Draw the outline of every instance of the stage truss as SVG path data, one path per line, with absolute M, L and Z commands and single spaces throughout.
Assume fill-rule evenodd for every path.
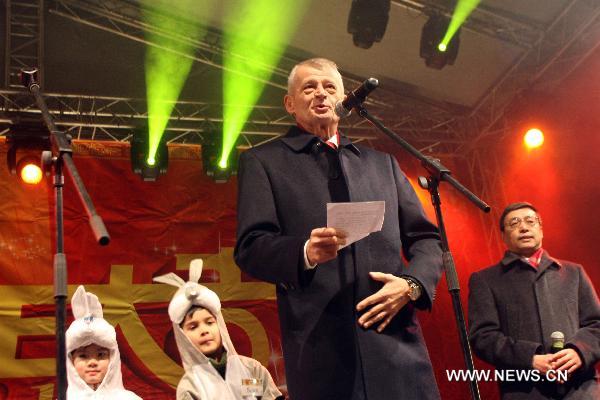
M 501 173 L 489 169 L 489 155 L 482 151 L 488 141 L 499 141 L 512 130 L 506 112 L 511 103 L 533 91 L 550 91 L 583 62 L 600 44 L 600 2 L 595 0 L 570 0 L 552 23 L 542 26 L 522 17 L 482 5 L 478 7 L 463 27 L 517 46 L 523 50 L 521 56 L 470 110 L 434 100 L 401 95 L 388 90 L 378 90 L 368 103 L 370 111 L 417 148 L 441 159 L 458 157 L 467 161 L 473 191 L 484 198 L 495 198 L 494 203 L 502 204 L 505 198 L 496 189 L 502 186 Z M 18 71 L 25 66 L 39 66 L 43 72 L 44 39 L 42 35 L 46 11 L 73 23 L 85 25 L 148 45 L 158 45 L 147 40 L 145 33 L 164 36 L 176 41 L 191 40 L 147 24 L 141 19 L 139 3 L 127 0 L 6 0 L 6 42 L 4 87 L 0 89 L 0 135 L 4 135 L 11 126 L 32 119 L 39 119 L 39 112 L 32 97 L 18 83 Z M 143 125 L 148 116 L 145 99 L 59 92 L 46 94 L 47 101 L 58 126 L 67 130 L 75 139 L 129 141 L 135 128 Z M 178 101 L 175 106 L 166 134 L 168 142 L 202 144 L 209 135 L 218 135 L 222 126 L 222 105 L 195 101 Z M 282 107 L 258 104 L 253 110 L 241 136 L 238 147 L 253 147 L 267 142 L 281 135 L 292 121 Z M 191 42 L 196 52 L 192 59 L 208 68 L 223 68 L 220 62 L 223 51 L 221 33 L 212 30 L 201 40 Z M 369 124 L 357 117 L 352 117 L 342 123 L 342 128 L 354 141 L 370 143 L 381 137 Z M 393 0 L 392 5 L 425 14 L 439 13 L 450 15 L 453 10 L 433 0 Z M 265 84 L 283 90 L 286 86 L 287 73 L 298 60 L 286 55 Z M 344 80 L 347 87 L 355 87 L 361 80 L 350 78 Z M 489 244 L 498 243 L 497 235 L 492 233 L 486 240 Z M 488 168 L 484 176 L 480 176 L 484 159 Z

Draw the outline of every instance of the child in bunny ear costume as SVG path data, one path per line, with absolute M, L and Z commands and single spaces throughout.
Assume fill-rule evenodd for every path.
M 120 353 L 118 348 L 115 329 L 104 319 L 101 305 L 98 299 L 94 294 L 86 292 L 83 286 L 79 286 L 72 298 L 71 303 L 72 309 L 75 319 L 66 332 L 67 368 L 67 378 L 68 382 L 67 395 L 68 400 L 102 399 L 113 400 L 142 400 L 131 391 L 125 390 L 122 381 Z
M 221 305 L 218 296 L 208 288 L 198 283 L 202 272 L 202 259 L 195 259 L 190 264 L 190 279 L 187 283 L 173 273 L 154 278 L 154 281 L 169 284 L 178 288 L 168 307 L 169 316 L 172 322 L 176 341 L 181 357 L 185 373 L 177 388 L 177 400 L 235 400 L 242 399 L 242 379 L 258 379 L 262 387 L 262 400 L 284 399 L 275 385 L 267 369 L 259 362 L 251 358 L 238 355 L 229 336 L 227 328 L 221 312 Z

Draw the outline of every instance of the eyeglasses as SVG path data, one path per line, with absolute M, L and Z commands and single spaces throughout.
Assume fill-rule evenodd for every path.
M 511 218 L 505 225 L 511 229 L 512 230 L 516 229 L 520 226 L 521 222 L 523 222 L 529 227 L 533 227 L 537 225 L 535 224 L 540 224 L 540 220 L 538 216 L 527 216 L 523 218 L 517 217 L 515 217 Z

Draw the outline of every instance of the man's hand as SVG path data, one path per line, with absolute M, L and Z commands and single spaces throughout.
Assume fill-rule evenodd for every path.
M 362 311 L 370 307 L 358 320 L 359 325 L 364 328 L 368 328 L 378 322 L 377 332 L 382 332 L 392 319 L 410 300 L 408 295 L 409 291 L 408 282 L 404 279 L 390 274 L 378 272 L 370 272 L 371 278 L 377 281 L 383 282 L 384 286 L 378 291 L 360 302 L 357 306 L 357 311 Z
M 552 357 L 555 355 L 551 354 L 544 354 L 542 355 L 534 355 L 533 358 L 532 363 L 532 367 L 542 373 L 542 374 L 546 374 L 549 370 L 553 369 L 551 363 Z
M 558 371 L 567 371 L 568 375 L 570 375 L 582 366 L 582 361 L 578 353 L 574 349 L 570 348 L 566 348 L 552 355 L 551 361 L 552 369 Z
M 336 257 L 339 246 L 344 245 L 347 234 L 334 228 L 322 228 L 312 229 L 306 251 L 308 260 L 311 265 L 324 263 L 333 259 Z

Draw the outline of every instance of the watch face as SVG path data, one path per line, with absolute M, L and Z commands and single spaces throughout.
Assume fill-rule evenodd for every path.
M 417 297 L 413 286 L 411 284 L 409 292 L 409 297 L 411 301 L 416 301 Z
M 408 284 L 409 286 L 409 290 L 408 295 L 411 301 L 416 301 L 418 298 L 419 287 L 418 286 L 414 281 L 407 279 Z

